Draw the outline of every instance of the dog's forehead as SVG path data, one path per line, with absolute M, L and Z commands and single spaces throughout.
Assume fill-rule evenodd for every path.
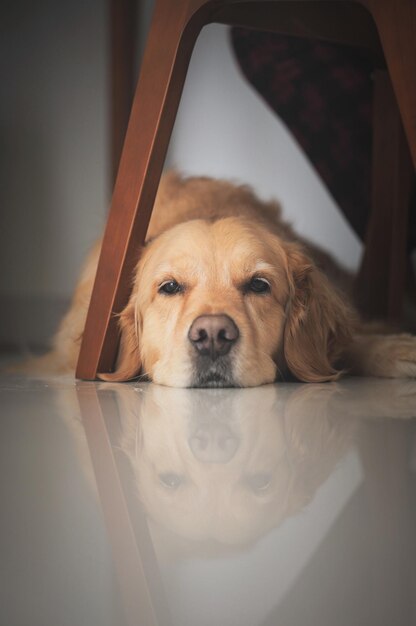
M 170 265 L 180 267 L 188 264 L 205 265 L 211 267 L 219 264 L 236 271 L 261 271 L 276 264 L 283 254 L 282 249 L 276 237 L 271 236 L 265 228 L 238 218 L 225 218 L 213 222 L 202 220 L 195 220 L 178 225 L 163 233 L 152 245 L 151 258 L 154 268 L 166 268 Z

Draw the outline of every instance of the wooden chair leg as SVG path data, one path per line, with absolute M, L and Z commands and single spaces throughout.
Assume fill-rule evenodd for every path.
M 355 288 L 357 302 L 361 311 L 370 318 L 379 317 L 394 322 L 400 319 L 405 285 L 407 254 L 407 236 L 408 214 L 413 173 L 413 167 L 396 102 L 388 74 L 384 71 L 377 71 L 374 76 L 373 154 L 372 179 L 372 208 L 367 232 L 365 252 Z
M 386 60 L 393 91 L 388 77 L 378 73 L 375 78 L 375 97 L 376 105 L 374 122 L 372 210 L 367 234 L 366 249 L 356 286 L 357 301 L 368 316 L 381 316 L 392 322 L 400 320 L 406 277 L 406 253 L 408 212 L 412 180 L 416 166 L 416 5 L 413 0 L 360 0 L 373 16 Z
M 109 216 L 102 244 L 102 248 L 79 356 L 76 377 L 84 379 L 95 379 L 97 372 L 110 372 L 116 357 L 118 342 L 116 315 L 121 311 L 129 296 L 130 279 L 144 241 L 153 205 L 191 54 L 197 37 L 203 25 L 209 21 L 209 15 L 203 11 L 205 5 L 210 8 L 211 3 L 201 0 L 159 0 L 156 5 L 139 81 L 134 99 Z
M 360 0 L 363 5 L 367 7 L 373 17 L 377 27 L 397 101 L 401 115 L 414 166 L 416 169 L 416 33 L 416 0 Z

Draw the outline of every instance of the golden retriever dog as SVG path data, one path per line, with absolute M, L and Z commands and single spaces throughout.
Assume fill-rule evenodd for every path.
M 283 219 L 276 202 L 263 202 L 247 187 L 207 178 L 183 178 L 173 171 L 162 177 L 145 245 L 134 275 L 131 298 L 119 317 L 120 345 L 115 371 L 99 376 L 106 381 L 124 381 L 140 375 L 159 384 L 178 387 L 245 387 L 292 379 L 308 382 L 335 381 L 345 372 L 385 377 L 416 377 L 416 338 L 410 335 L 387 335 L 368 332 L 360 323 L 347 295 L 350 278 L 328 255 L 297 235 Z M 99 245 L 93 251 L 83 271 L 70 308 L 55 337 L 53 350 L 36 365 L 45 371 L 69 371 L 75 368 L 99 253 Z

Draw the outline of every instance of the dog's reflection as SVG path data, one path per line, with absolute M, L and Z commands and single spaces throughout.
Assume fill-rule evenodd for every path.
M 412 382 L 351 379 L 350 383 L 269 385 L 258 388 L 234 389 L 178 389 L 143 383 L 138 386 L 103 383 L 90 389 L 98 396 L 104 417 L 117 418 L 121 427 L 112 439 L 113 446 L 122 450 L 132 468 L 134 489 L 147 515 L 156 544 L 162 545 L 163 554 L 172 551 L 212 554 L 228 549 L 234 550 L 251 543 L 305 507 L 354 443 L 360 447 L 367 436 L 364 418 L 416 417 L 416 384 Z M 84 403 L 80 402 L 83 418 L 88 419 Z
M 143 386 L 139 393 L 122 386 L 114 387 L 123 423 L 121 446 L 130 459 L 134 472 L 138 495 L 149 517 L 158 528 L 193 542 L 242 545 L 252 541 L 304 507 L 349 447 L 354 429 L 354 420 L 335 418 L 329 409 L 339 392 L 337 385 L 323 385 L 316 386 L 292 385 L 289 390 L 272 385 L 258 389 L 226 390 L 184 390 L 152 385 Z

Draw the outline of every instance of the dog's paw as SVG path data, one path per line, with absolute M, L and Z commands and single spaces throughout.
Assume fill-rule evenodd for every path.
M 405 334 L 385 336 L 384 340 L 376 350 L 376 358 L 380 359 L 379 365 L 385 372 L 384 376 L 395 378 L 416 378 L 416 336 Z
M 395 335 L 370 335 L 357 337 L 353 350 L 353 372 L 361 375 L 382 377 L 389 378 L 416 378 L 416 336 L 405 334 L 397 334 Z

